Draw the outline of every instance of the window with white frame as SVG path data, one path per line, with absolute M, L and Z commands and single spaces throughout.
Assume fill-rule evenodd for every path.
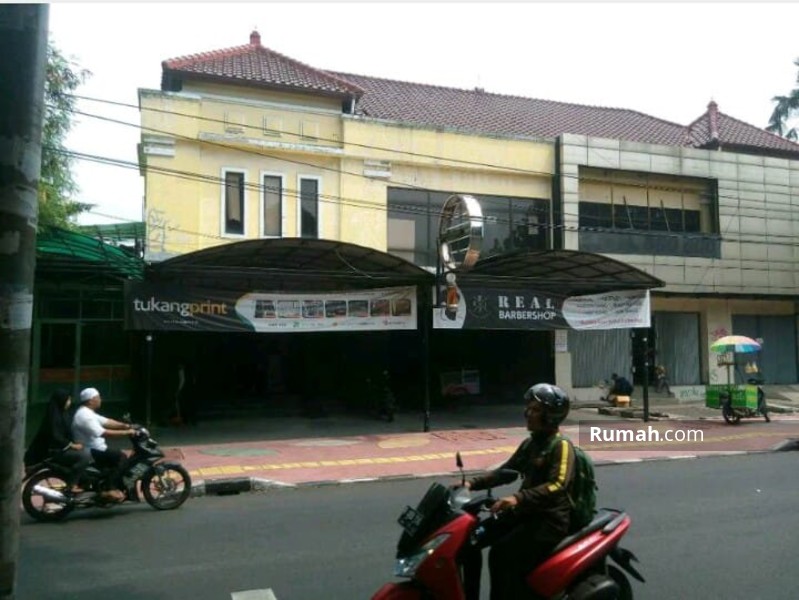
M 242 171 L 224 171 L 223 210 L 223 233 L 231 235 L 244 235 L 245 229 L 244 222 L 245 212 L 244 208 L 245 190 L 245 173 Z
M 320 183 L 318 178 L 300 178 L 299 182 L 300 192 L 299 229 L 300 237 L 307 238 L 319 238 L 319 191 Z
M 264 174 L 262 177 L 262 236 L 267 237 L 280 237 L 282 234 L 282 222 L 283 210 L 282 206 L 283 194 L 283 178 L 279 175 L 274 175 Z

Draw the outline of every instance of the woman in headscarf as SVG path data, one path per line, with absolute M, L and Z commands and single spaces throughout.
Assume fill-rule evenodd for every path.
M 92 461 L 90 454 L 84 451 L 82 444 L 72 441 L 71 422 L 72 418 L 69 411 L 72 399 L 70 393 L 65 390 L 56 390 L 51 396 L 45 415 L 24 457 L 25 466 L 30 467 L 51 456 L 58 464 L 68 467 L 70 471 L 65 480 L 71 491 L 79 491 L 76 484 L 84 470 Z

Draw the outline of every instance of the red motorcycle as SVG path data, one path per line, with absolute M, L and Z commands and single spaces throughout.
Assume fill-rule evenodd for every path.
M 458 560 L 461 549 L 479 536 L 482 523 L 487 519 L 496 518 L 487 510 L 495 501 L 490 489 L 486 493 L 474 497 L 464 488 L 454 490 L 438 483 L 433 483 L 416 508 L 408 506 L 398 520 L 403 529 L 397 549 L 395 575 L 410 579 L 400 583 L 387 583 L 373 595 L 372 600 L 464 600 L 462 570 Z M 637 560 L 631 552 L 619 547 L 619 542 L 630 526 L 631 519 L 625 512 L 612 509 L 601 509 L 590 524 L 562 541 L 545 561 L 537 566 L 527 577 L 531 599 L 588 600 L 630 600 L 633 596 L 631 585 L 623 570 L 642 583 L 643 578 L 630 563 Z M 502 470 L 500 486 L 510 483 L 519 477 L 516 471 Z M 458 467 L 462 467 L 461 458 L 457 454 Z M 621 569 L 607 562 L 611 558 Z

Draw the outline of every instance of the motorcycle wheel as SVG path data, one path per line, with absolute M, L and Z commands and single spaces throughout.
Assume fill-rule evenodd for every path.
M 608 567 L 608 576 L 618 585 L 620 590 L 616 600 L 633 600 L 633 593 L 632 586 L 629 580 L 623 572 L 614 566 L 610 565 Z
M 722 406 L 722 414 L 725 421 L 729 424 L 735 425 L 739 423 L 742 417 L 728 405 L 726 404 Z
M 51 470 L 46 470 L 32 476 L 23 489 L 22 496 L 23 507 L 27 514 L 39 522 L 56 522 L 65 518 L 75 508 L 70 504 L 50 501 L 34 490 L 34 486 L 42 486 L 63 494 L 68 488 L 66 481 L 62 476 Z
M 154 467 L 145 474 L 141 481 L 141 488 L 145 499 L 149 505 L 158 510 L 171 510 L 180 507 L 188 498 L 191 492 L 191 479 L 189 474 L 183 466 L 178 464 L 168 464 Z

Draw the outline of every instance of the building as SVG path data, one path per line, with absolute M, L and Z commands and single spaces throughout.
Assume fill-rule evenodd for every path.
M 134 353 L 135 341 L 124 329 L 124 281 L 141 279 L 145 267 L 144 262 L 134 254 L 81 232 L 56 228 L 45 228 L 37 233 L 30 385 L 27 422 L 29 432 L 35 431 L 43 415 L 51 393 L 58 388 L 68 389 L 76 398 L 81 388 L 93 386 L 101 390 L 106 403 L 119 414 L 128 409 L 135 396 L 134 368 L 140 361 Z
M 649 330 L 569 331 L 565 339 L 548 331 L 490 331 L 443 333 L 433 339 L 433 358 L 440 371 L 480 368 L 485 382 L 495 382 L 512 397 L 530 379 L 552 379 L 581 395 L 594 395 L 593 384 L 613 371 L 642 373 L 644 351 L 668 368 L 672 384 L 683 385 L 682 393 L 700 395 L 703 385 L 725 376 L 708 348 L 715 338 L 729 331 L 763 338 L 762 371 L 771 382 L 797 383 L 795 296 L 799 285 L 794 258 L 797 235 L 792 206 L 799 202 L 799 146 L 721 113 L 713 101 L 695 122 L 683 126 L 627 109 L 592 107 L 411 83 L 317 69 L 263 46 L 258 32 L 251 33 L 247 44 L 163 61 L 161 90 L 139 90 L 142 130 L 140 161 L 145 180 L 146 258 L 156 262 L 240 240 L 294 238 L 333 240 L 385 251 L 431 271 L 437 262 L 437 231 L 440 209 L 451 194 L 469 194 L 478 198 L 486 218 L 482 257 L 502 256 L 515 251 L 576 250 L 601 254 L 651 274 L 667 284 L 652 293 L 652 326 Z M 321 355 L 330 357 L 340 339 Z M 406 345 L 393 353 L 406 357 Z

